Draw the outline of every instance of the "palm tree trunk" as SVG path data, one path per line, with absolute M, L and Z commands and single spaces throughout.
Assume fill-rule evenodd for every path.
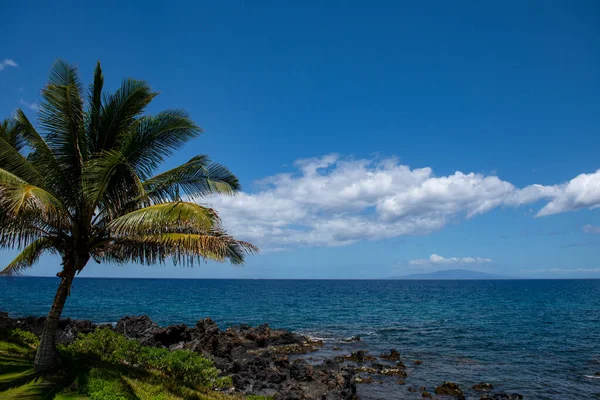
M 75 274 L 75 270 L 67 267 L 65 262 L 65 269 L 59 274 L 61 281 L 58 288 L 51 308 L 45 323 L 35 358 L 34 365 L 37 372 L 47 372 L 56 368 L 60 365 L 60 361 L 55 343 L 55 337 L 61 315 L 67 298 L 69 294 L 71 284 Z

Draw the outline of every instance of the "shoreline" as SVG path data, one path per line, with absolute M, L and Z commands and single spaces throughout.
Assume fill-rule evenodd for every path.
M 425 368 L 419 360 L 407 360 L 395 349 L 379 354 L 370 354 L 359 337 L 353 337 L 340 341 L 349 345 L 345 348 L 333 344 L 326 345 L 323 340 L 287 330 L 271 328 L 267 323 L 253 327 L 248 325 L 231 326 L 223 330 L 209 318 L 201 319 L 193 327 L 183 324 L 160 326 L 146 316 L 131 316 L 121 318 L 116 323 L 99 324 L 86 320 L 61 319 L 56 338 L 59 344 L 69 344 L 76 340 L 78 335 L 88 333 L 100 328 L 108 328 L 130 339 L 136 339 L 146 346 L 190 350 L 211 359 L 224 375 L 232 378 L 233 386 L 232 393 L 244 395 L 255 395 L 287 400 L 379 398 L 370 396 L 370 392 L 377 392 L 387 382 L 388 391 L 395 398 L 434 397 L 444 395 L 459 399 L 479 399 L 516 400 L 524 398 L 516 393 L 509 394 L 495 390 L 491 384 L 483 382 L 474 382 L 472 387 L 461 387 L 451 381 L 452 377 L 447 377 L 434 387 L 428 387 L 411 380 L 411 371 L 415 368 Z M 9 317 L 7 312 L 0 312 L 0 329 L 19 328 L 40 335 L 45 317 Z

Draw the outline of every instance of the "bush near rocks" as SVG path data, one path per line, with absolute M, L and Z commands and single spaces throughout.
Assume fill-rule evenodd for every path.
M 65 349 L 66 351 L 78 356 L 83 355 L 109 363 L 115 363 L 153 370 L 161 372 L 168 376 L 188 384 L 211 387 L 224 387 L 231 386 L 231 380 L 226 377 L 219 377 L 219 370 L 215 368 L 213 362 L 202 356 L 191 351 L 181 350 L 170 351 L 166 349 L 143 346 L 138 340 L 127 338 L 109 329 L 98 329 L 92 333 L 81 335 L 79 339 Z

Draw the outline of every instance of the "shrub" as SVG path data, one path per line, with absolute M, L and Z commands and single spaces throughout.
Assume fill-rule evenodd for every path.
M 66 349 L 73 357 L 78 354 L 99 359 L 103 362 L 121 364 L 157 371 L 168 377 L 185 383 L 189 385 L 217 388 L 232 387 L 231 377 L 219 377 L 219 370 L 215 368 L 211 360 L 191 351 L 183 350 L 168 351 L 168 349 L 143 346 L 136 340 L 131 340 L 109 329 L 99 329 L 91 333 L 82 336 Z
M 212 361 L 190 351 L 182 350 L 170 351 L 165 349 L 153 348 L 145 348 L 141 354 L 140 361 L 141 363 L 151 369 L 158 370 L 175 379 L 180 380 L 188 384 L 195 384 L 205 386 L 212 386 L 218 377 L 219 371 L 213 365 Z
M 6 329 L 0 330 L 0 340 L 3 340 L 14 343 L 30 347 L 37 347 L 39 344 L 39 338 L 34 334 L 28 331 L 23 330 L 18 328 L 12 329 Z
M 71 351 L 94 357 L 106 362 L 124 364 L 129 365 L 138 363 L 138 358 L 143 348 L 139 341 L 135 340 L 131 340 L 107 328 L 98 329 L 91 333 L 83 335 L 67 348 Z

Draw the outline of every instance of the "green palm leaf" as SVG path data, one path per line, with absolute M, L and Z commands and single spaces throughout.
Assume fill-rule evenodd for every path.
M 129 213 L 114 219 L 107 225 L 106 229 L 110 232 L 111 236 L 120 237 L 131 235 L 152 234 L 157 234 L 181 230 L 207 231 L 219 227 L 219 218 L 213 209 L 203 207 L 197 204 L 185 202 L 176 202 L 153 205 Z
M 25 145 L 24 140 L 18 129 L 15 119 L 6 119 L 0 123 L 0 138 L 7 142 L 7 143 L 17 151 L 21 151 Z
M 42 91 L 42 101 L 40 105 L 39 119 L 41 125 L 47 132 L 46 141 L 52 149 L 57 158 L 64 164 L 69 166 L 75 175 L 79 172 L 85 156 L 82 152 L 85 148 L 84 144 L 83 127 L 84 116 L 83 107 L 82 87 L 77 74 L 76 68 L 59 59 L 52 67 L 49 79 L 49 83 Z
M 28 246 L 6 267 L 0 272 L 0 275 L 18 275 L 24 270 L 33 266 L 37 262 L 44 251 L 54 251 L 56 241 L 50 238 L 43 237 L 35 241 Z
M 219 164 L 210 162 L 208 156 L 196 156 L 186 163 L 147 180 L 143 183 L 148 197 L 157 201 L 175 201 L 180 199 L 180 190 L 191 199 L 201 198 L 216 193 L 229 195 L 233 194 L 241 188 L 238 179 L 225 167 Z
M 113 150 L 105 152 L 96 158 L 87 163 L 84 167 L 84 181 L 83 193 L 86 199 L 88 210 L 95 211 L 100 204 L 103 212 L 113 216 L 119 215 L 119 210 L 121 210 L 130 202 L 132 198 L 139 199 L 145 198 L 143 184 L 135 171 L 120 151 Z
M 12 146 L 2 138 L 0 138 L 0 167 L 5 170 L 17 176 L 24 181 L 33 184 L 42 184 L 43 180 L 42 176 L 38 170 L 21 154 Z
M 132 79 L 127 79 L 122 82 L 121 88 L 113 95 L 104 97 L 104 103 L 101 108 L 98 135 L 96 143 L 93 144 L 93 148 L 96 152 L 113 149 L 119 145 L 117 139 L 131 128 L 135 122 L 135 118 L 141 114 L 147 106 L 157 94 L 151 91 L 149 85 L 145 82 Z
M 39 171 L 52 171 L 52 174 L 45 174 L 44 179 L 47 189 L 51 190 L 53 193 L 60 194 L 64 201 L 69 204 L 73 204 L 75 200 L 74 194 L 68 178 L 68 170 L 65 166 L 60 164 L 55 155 L 46 142 L 33 126 L 22 110 L 18 109 L 15 113 L 16 128 L 24 140 L 28 149 L 27 160 Z
M 142 177 L 148 177 L 163 162 L 165 157 L 172 155 L 173 151 L 182 147 L 185 143 L 199 135 L 201 129 L 189 118 L 185 112 L 178 110 L 171 110 L 162 112 L 155 116 L 142 117 L 136 122 L 132 129 L 126 132 L 122 138 L 121 151 L 130 163 Z
M 100 64 L 98 61 L 94 73 L 94 80 L 89 89 L 89 99 L 88 97 L 89 105 L 89 118 L 87 128 L 87 143 L 90 153 L 93 153 L 96 147 L 100 130 L 100 117 L 102 110 L 102 91 L 104 83 L 104 78 Z
M 249 243 L 238 241 L 231 237 L 220 232 L 211 232 L 204 234 L 172 233 L 137 235 L 132 235 L 108 242 L 96 249 L 95 257 L 109 262 L 120 263 L 134 262 L 149 265 L 157 263 L 163 263 L 168 259 L 173 260 L 175 264 L 179 264 L 191 266 L 202 261 L 210 260 L 222 262 L 228 260 L 234 264 L 242 263 L 245 255 L 255 253 L 259 250 Z

